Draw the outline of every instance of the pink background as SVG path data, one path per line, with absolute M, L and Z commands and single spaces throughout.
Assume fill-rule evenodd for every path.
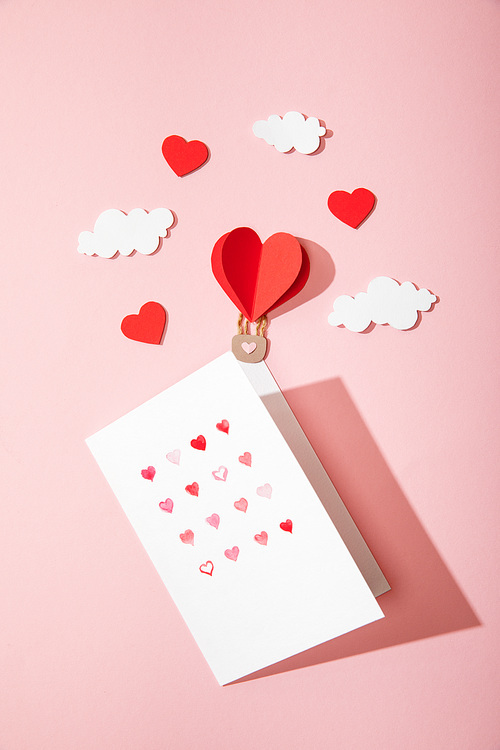
M 0 89 L 2 305 L 0 747 L 4 750 L 134 750 L 309 749 L 399 750 L 403 748 L 489 750 L 500 747 L 498 699 L 498 301 L 498 86 L 500 5 L 493 0 L 350 0 L 214 2 L 83 0 L 0 0 Z M 386 619 L 264 671 L 259 677 L 220 689 L 85 445 L 84 438 L 229 348 L 237 313 L 210 274 L 211 246 L 222 233 L 242 224 L 255 228 L 263 238 L 282 230 L 303 238 L 312 260 L 312 278 L 295 307 L 271 319 L 269 365 L 394 589 L 380 600 Z M 400 332 L 382 325 L 366 335 L 330 327 L 326 321 L 336 295 L 362 291 L 377 274 L 411 281 L 436 293 L 441 300 L 414 331 Z M 170 207 L 179 220 L 157 254 L 109 260 L 77 254 L 77 237 L 105 208 Z M 321 118 L 333 133 L 318 155 L 280 154 L 251 134 L 253 120 L 294 109 Z M 150 299 L 164 303 L 170 317 L 161 347 L 130 342 L 120 332 L 120 319 Z M 209 164 L 190 176 L 178 179 L 161 157 L 161 141 L 172 132 L 205 141 L 212 151 Z M 373 215 L 357 232 L 336 220 L 325 207 L 330 191 L 367 186 L 379 199 Z

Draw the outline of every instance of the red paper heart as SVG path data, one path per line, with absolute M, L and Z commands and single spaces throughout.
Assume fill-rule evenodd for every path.
M 196 439 L 191 440 L 190 444 L 194 448 L 198 450 L 204 451 L 206 448 L 206 440 L 203 435 L 199 435 Z
M 125 317 L 121 323 L 121 332 L 128 338 L 135 341 L 152 344 L 160 344 L 166 324 L 166 312 L 162 305 L 153 301 L 143 304 L 138 314 L 132 314 Z
M 293 525 L 291 520 L 289 519 L 288 519 L 284 522 L 280 523 L 280 528 L 285 531 L 288 532 L 292 533 L 292 529 Z
M 372 211 L 375 203 L 375 197 L 373 193 L 367 189 L 363 188 L 358 188 L 351 193 L 341 190 L 332 192 L 328 199 L 328 208 L 336 217 L 353 228 L 357 228 Z
M 254 321 L 259 317 L 298 293 L 307 280 L 309 272 L 309 261 L 307 255 L 294 236 L 284 233 L 278 233 L 270 237 L 262 244 L 257 234 L 250 228 L 240 227 L 221 237 L 214 246 L 212 254 L 212 268 L 215 278 L 229 297 L 248 320 Z
M 193 482 L 193 483 L 186 486 L 185 489 L 188 493 L 194 496 L 198 496 L 199 492 L 199 486 L 197 482 Z
M 216 424 L 216 428 L 220 431 L 225 433 L 228 434 L 229 430 L 229 422 L 225 419 L 224 418 L 221 422 Z
M 181 177 L 193 171 L 205 163 L 208 158 L 208 147 L 202 142 L 197 140 L 187 141 L 182 137 L 177 135 L 171 135 L 165 139 L 162 145 L 162 152 L 165 159 L 174 172 Z

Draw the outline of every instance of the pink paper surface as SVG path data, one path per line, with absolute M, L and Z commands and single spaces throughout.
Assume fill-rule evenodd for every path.
M 494 0 L 450 0 L 284 3 L 131 3 L 6 0 L 0 4 L 1 184 L 2 308 L 1 521 L 0 745 L 8 750 L 164 749 L 168 748 L 309 750 L 332 747 L 369 750 L 494 748 L 498 743 L 498 453 L 498 197 L 498 88 L 500 7 Z M 84 438 L 227 350 L 236 327 L 237 312 L 213 278 L 209 260 L 213 244 L 229 227 L 252 225 L 262 238 L 280 230 L 296 235 L 311 258 L 311 278 L 302 293 L 271 315 L 269 365 L 393 589 L 379 599 L 386 619 L 264 671 L 266 677 L 219 688 L 85 445 Z M 380 325 L 366 335 L 330 327 L 326 321 L 336 295 L 356 293 L 379 274 L 410 281 L 437 294 L 441 300 L 414 331 L 402 332 Z M 106 208 L 163 207 L 173 210 L 178 223 L 155 255 L 105 259 L 78 254 L 77 237 Z M 322 119 L 332 134 L 317 155 L 281 154 L 251 133 L 253 121 L 294 109 Z M 120 334 L 120 320 L 152 298 L 168 310 L 169 325 L 162 347 L 135 343 Z M 202 169 L 179 180 L 162 158 L 161 143 L 170 132 L 207 143 L 212 156 Z M 375 211 L 357 231 L 331 216 L 325 201 L 332 190 L 350 190 L 365 184 L 378 197 Z

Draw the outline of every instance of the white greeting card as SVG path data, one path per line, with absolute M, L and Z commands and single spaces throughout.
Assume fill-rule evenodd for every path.
M 220 684 L 224 684 L 383 617 L 377 602 L 311 484 L 241 366 L 228 352 L 89 438 L 88 445 Z

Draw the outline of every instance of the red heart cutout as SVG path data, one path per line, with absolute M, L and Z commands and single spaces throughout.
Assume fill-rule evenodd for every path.
M 212 268 L 215 278 L 229 297 L 248 320 L 254 321 L 259 317 L 296 294 L 305 284 L 310 269 L 307 255 L 296 238 L 286 233 L 277 233 L 262 243 L 255 231 L 247 227 L 240 227 L 219 238 L 212 251 Z
M 181 177 L 193 171 L 205 163 L 208 158 L 208 147 L 202 142 L 197 140 L 187 141 L 182 137 L 178 135 L 171 135 L 165 139 L 162 145 L 162 152 L 165 159 L 174 172 Z
M 198 450 L 204 451 L 206 448 L 206 440 L 203 435 L 199 435 L 196 439 L 191 440 L 190 444 L 194 448 Z
M 285 531 L 288 532 L 292 533 L 292 529 L 293 525 L 291 520 L 289 519 L 288 519 L 284 522 L 280 523 L 280 528 Z
M 186 486 L 185 489 L 188 493 L 194 496 L 198 496 L 199 492 L 199 486 L 197 482 L 193 482 L 193 483 Z
M 128 338 L 135 341 L 152 344 L 160 344 L 166 324 L 166 312 L 162 305 L 157 302 L 151 301 L 144 304 L 140 309 L 139 313 L 126 316 L 121 323 L 121 332 Z
M 332 192 L 328 199 L 328 208 L 336 217 L 353 228 L 357 228 L 372 211 L 375 203 L 375 197 L 373 193 L 367 189 L 363 188 L 358 188 L 351 193 L 341 190 Z
M 216 424 L 216 429 L 227 434 L 228 434 L 229 428 L 229 422 L 225 419 L 224 418 L 221 422 Z

